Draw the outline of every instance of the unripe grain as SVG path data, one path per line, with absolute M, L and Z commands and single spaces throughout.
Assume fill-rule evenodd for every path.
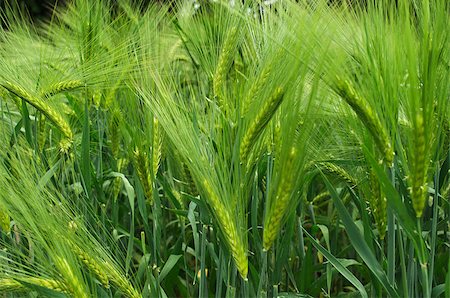
M 109 288 L 109 280 L 103 269 L 100 265 L 95 259 L 90 256 L 78 246 L 73 244 L 70 245 L 70 246 L 72 250 L 79 258 L 84 265 L 94 274 L 105 288 Z
M 65 288 L 65 285 L 58 281 L 52 279 L 37 277 L 19 277 L 21 278 L 14 279 L 8 278 L 4 278 L 0 279 L 0 291 L 3 293 L 7 292 L 22 291 L 27 290 L 26 284 L 30 284 L 36 286 L 37 286 L 58 292 L 68 294 L 68 292 Z
M 380 236 L 380 239 L 384 239 L 386 231 L 387 215 L 387 200 L 384 194 L 381 189 L 378 179 L 372 169 L 369 174 L 369 180 L 370 192 L 368 195 L 368 201 L 370 209 L 375 221 L 376 226 Z
M 66 259 L 58 256 L 55 260 L 55 264 L 58 269 L 62 275 L 69 291 L 74 297 L 84 298 L 88 298 L 88 295 L 86 294 L 86 290 L 83 285 L 83 283 L 74 272 L 72 268 L 69 264 Z
M 82 82 L 78 80 L 67 80 L 69 81 L 65 81 L 59 82 L 50 86 L 45 90 L 41 90 L 41 96 L 44 97 L 50 97 L 59 93 L 60 93 L 73 90 L 79 88 L 83 86 Z
M 297 149 L 293 146 L 290 150 L 289 155 L 283 168 L 283 174 L 282 174 L 276 191 L 274 204 L 273 202 L 270 207 L 268 214 L 264 222 L 263 245 L 264 250 L 268 251 L 274 242 L 281 227 L 283 217 L 288 209 L 290 200 L 295 184 L 296 177 L 295 172 L 295 161 L 298 155 Z
M 230 248 L 232 256 L 235 262 L 237 268 L 242 278 L 247 279 L 248 269 L 248 261 L 245 246 L 241 238 L 238 233 L 235 221 L 230 214 L 228 210 L 217 195 L 213 189 L 208 181 L 204 178 L 202 185 L 208 197 L 208 201 L 216 216 L 220 226 L 221 227 L 226 240 Z
M 387 133 L 380 120 L 373 109 L 369 105 L 366 100 L 356 93 L 356 92 L 349 82 L 336 77 L 336 88 L 337 92 L 353 110 L 360 119 L 361 121 L 369 131 L 373 138 L 378 148 L 383 155 L 386 162 L 389 167 L 393 165 L 394 153 L 390 140 Z
M 236 42 L 238 34 L 238 31 L 236 27 L 230 29 L 225 38 L 221 52 L 219 56 L 218 62 L 215 73 L 213 79 L 213 88 L 214 94 L 217 98 L 221 107 L 226 107 L 222 94 L 221 89 L 226 79 L 226 77 L 233 60 L 236 46 Z
M 44 101 L 37 97 L 33 96 L 20 86 L 9 82 L 6 82 L 1 85 L 15 95 L 24 100 L 42 113 L 63 133 L 67 139 L 72 140 L 73 138 L 73 134 L 71 129 L 69 125 L 64 118 Z
M 426 147 L 427 146 L 425 138 L 424 118 L 420 110 L 416 115 L 414 124 L 413 141 L 413 151 L 411 157 L 410 187 L 411 201 L 417 217 L 421 217 L 426 201 L 428 191 L 427 182 L 427 177 L 428 167 Z
M 244 136 L 241 143 L 240 150 L 240 158 L 242 163 L 245 164 L 247 160 L 250 151 L 259 136 L 260 136 L 267 124 L 273 116 L 278 108 L 282 102 L 284 92 L 282 88 L 277 88 L 269 99 L 265 103 L 251 123 Z
M 357 185 L 357 183 L 356 179 L 349 174 L 346 170 L 339 166 L 330 162 L 320 162 L 319 165 L 320 167 L 330 173 L 335 175 L 347 183 L 352 187 Z
M 139 149 L 135 149 L 134 154 L 134 162 L 138 177 L 141 182 L 144 192 L 145 195 L 149 203 L 151 204 L 152 200 L 152 191 L 153 193 L 152 185 L 152 181 L 149 170 L 150 166 L 150 162 L 148 156 L 145 152 L 140 151 Z
M 160 164 L 162 153 L 162 143 L 163 143 L 161 127 L 157 118 L 154 118 L 153 123 L 153 136 L 152 157 L 152 164 L 153 176 L 156 177 Z

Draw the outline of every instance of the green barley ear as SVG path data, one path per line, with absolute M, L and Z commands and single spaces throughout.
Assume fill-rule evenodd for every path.
M 238 233 L 235 221 L 230 214 L 229 210 L 225 206 L 220 199 L 213 189 L 209 182 L 205 179 L 202 183 L 202 185 L 205 191 L 211 206 L 217 216 L 217 220 L 222 230 L 226 240 L 230 248 L 232 256 L 235 262 L 237 268 L 239 272 L 243 279 L 247 279 L 248 269 L 248 260 L 245 246 L 241 238 Z
M 24 291 L 29 290 L 26 285 L 28 284 L 41 287 L 47 289 L 55 291 L 60 293 L 69 294 L 69 292 L 65 289 L 65 285 L 58 281 L 52 279 L 36 277 L 21 277 L 16 279 L 6 278 L 0 278 L 0 290 L 2 293 L 9 292 Z
M 186 190 L 189 194 L 193 196 L 197 196 L 198 195 L 198 191 L 194 181 L 191 173 L 188 167 L 185 163 L 182 163 L 182 171 L 183 179 L 186 185 Z
M 160 164 L 162 153 L 163 135 L 159 122 L 155 117 L 153 120 L 153 136 L 152 157 L 152 164 L 153 176 L 156 177 Z
M 369 184 L 370 188 L 368 196 L 368 200 L 369 206 L 375 221 L 376 226 L 380 236 L 380 239 L 383 240 L 385 236 L 386 231 L 387 215 L 387 200 L 384 194 L 381 189 L 378 179 L 374 171 L 371 168 L 369 175 Z
M 17 96 L 25 101 L 34 107 L 46 116 L 64 135 L 67 139 L 71 142 L 73 138 L 73 133 L 71 127 L 63 117 L 43 100 L 30 94 L 24 89 L 20 86 L 10 82 L 6 82 L 1 85 L 13 94 Z
M 119 177 L 114 177 L 111 182 L 112 184 L 111 191 L 113 200 L 116 201 L 118 197 L 123 186 L 123 180 Z M 123 169 L 127 167 L 128 161 L 125 159 L 119 159 L 117 162 L 117 170 L 118 172 L 122 172 Z
M 55 265 L 62 274 L 70 293 L 75 297 L 86 298 L 90 297 L 85 293 L 87 293 L 83 286 L 84 282 L 80 280 L 73 270 L 71 266 L 65 258 L 61 257 L 56 257 L 54 261 L 55 261 Z
M 213 79 L 213 90 L 214 94 L 218 100 L 221 107 L 226 108 L 226 104 L 224 101 L 222 94 L 222 88 L 227 76 L 228 72 L 233 60 L 236 49 L 236 43 L 238 35 L 237 27 L 232 27 L 228 32 L 224 41 L 221 52 L 219 56 L 218 62 L 215 73 Z
M 10 231 L 10 222 L 11 220 L 9 215 L 7 211 L 4 207 L 0 205 L 0 227 L 2 231 L 6 234 L 8 234 Z
M 116 159 L 118 158 L 120 146 L 120 139 L 119 128 L 121 124 L 122 120 L 122 116 L 121 112 L 118 108 L 114 108 L 111 112 L 111 116 L 109 120 L 108 126 L 109 128 L 108 130 L 109 138 L 111 141 L 111 150 L 112 156 Z
M 422 113 L 418 111 L 414 120 L 413 143 L 414 148 L 411 157 L 411 169 L 409 178 L 410 184 L 410 192 L 412 204 L 418 218 L 421 217 L 424 209 L 428 192 L 427 180 L 428 164 L 426 148 L 427 145 L 425 139 L 424 118 Z
M 97 261 L 95 260 L 84 251 L 77 245 L 73 244 L 70 244 L 70 247 L 76 256 L 77 255 L 81 262 L 98 278 L 101 283 L 105 288 L 109 288 L 110 286 L 108 277 L 106 273 Z
M 25 287 L 19 282 L 13 279 L 7 278 L 0 278 L 0 291 L 3 293 L 9 292 L 24 291 L 26 290 L 26 287 Z
M 19 111 L 22 110 L 22 102 L 20 98 L 15 95 L 10 93 L 6 88 L 1 85 L 0 86 L 4 87 L 2 88 L 0 88 L 0 97 L 3 98 L 10 98 L 16 106 Z M 13 96 L 7 96 L 7 94 L 11 94 Z
M 388 166 L 391 167 L 394 159 L 394 153 L 388 134 L 382 125 L 380 120 L 373 109 L 370 107 L 365 99 L 358 95 L 353 87 L 349 82 L 338 77 L 336 77 L 336 83 L 335 87 L 337 92 L 346 103 L 350 106 L 373 137 L 378 148 L 383 155 Z
M 134 163 L 137 173 L 139 179 L 142 185 L 147 200 L 151 205 L 152 201 L 152 191 L 153 193 L 152 185 L 152 181 L 151 176 L 149 171 L 150 167 L 150 161 L 147 154 L 143 152 L 136 148 L 134 152 Z
M 357 183 L 356 179 L 349 174 L 346 170 L 341 167 L 336 165 L 336 164 L 329 162 L 321 162 L 317 165 L 324 170 L 325 170 L 331 174 L 335 175 L 347 183 L 352 187 L 357 185 Z
M 269 99 L 265 103 L 251 123 L 250 127 L 247 130 L 242 140 L 240 147 L 240 159 L 243 164 L 246 164 L 248 156 L 253 146 L 261 134 L 268 123 L 275 113 L 282 102 L 284 94 L 284 90 L 281 88 L 277 88 Z
M 282 55 L 283 51 L 282 50 L 278 50 L 275 55 L 275 56 L 271 62 L 264 66 L 261 72 L 251 86 L 246 96 L 243 101 L 242 108 L 242 113 L 243 115 L 247 114 L 248 110 L 251 105 L 260 95 L 264 87 L 268 84 L 269 77 L 272 72 L 274 68 L 274 60 L 278 59 Z
M 289 155 L 283 168 L 283 172 L 275 194 L 275 200 L 269 211 L 267 216 L 264 221 L 263 244 L 264 250 L 268 251 L 271 247 L 277 236 L 282 224 L 282 220 L 289 206 L 289 201 L 295 185 L 295 181 L 296 177 L 294 169 L 295 161 L 298 155 L 298 151 L 294 146 L 290 150 Z
M 313 198 L 312 197 L 311 203 L 314 205 L 316 205 L 324 199 L 327 198 L 331 197 L 330 193 L 328 191 L 324 191 L 320 193 Z
M 46 117 L 42 114 L 44 113 L 39 113 L 37 127 L 37 137 L 38 147 L 40 148 L 44 148 L 46 141 L 47 136 L 46 133 L 47 133 L 46 128 Z
M 102 265 L 106 274 L 108 275 L 108 277 L 112 284 L 113 284 L 118 288 L 119 288 L 124 295 L 129 298 L 142 298 L 142 296 L 123 275 L 115 269 L 116 268 L 109 263 L 110 262 L 104 261 Z
M 41 91 L 40 93 L 41 97 L 50 97 L 63 92 L 75 90 L 76 89 L 84 86 L 82 82 L 79 80 L 67 80 L 69 81 L 64 81 L 51 85 L 46 89 Z
M 450 199 L 450 182 L 448 182 L 446 187 L 444 188 L 442 188 L 441 194 L 443 198 L 448 199 L 446 200 Z

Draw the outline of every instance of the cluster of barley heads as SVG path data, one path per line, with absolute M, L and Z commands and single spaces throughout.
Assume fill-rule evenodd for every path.
M 331 297 L 347 295 L 367 297 L 450 297 L 450 4 L 447 0 L 378 1 L 367 3 L 352 1 L 180 1 L 176 4 L 150 4 L 115 1 L 74 0 L 57 6 L 48 20 L 32 23 L 16 4 L 6 5 L 1 15 L 5 27 L 0 32 L 0 297 Z

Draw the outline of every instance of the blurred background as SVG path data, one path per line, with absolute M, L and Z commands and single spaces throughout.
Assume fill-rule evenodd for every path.
M 7 0 L 0 0 L 0 7 L 3 11 L 6 6 L 11 4 L 18 3 L 23 12 L 25 8 L 33 19 L 40 18 L 44 18 L 50 16 L 53 8 L 56 3 L 62 4 L 66 1 L 62 0 Z
M 52 13 L 54 9 L 55 5 L 62 6 L 69 0 L 0 0 L 0 10 L 3 12 L 7 6 L 13 6 L 16 4 L 18 4 L 20 11 L 26 11 L 31 19 L 35 21 L 38 20 L 44 20 L 47 18 L 51 17 Z M 172 3 L 176 0 L 129 0 L 129 2 L 138 2 L 144 5 L 153 2 L 159 2 Z M 1 21 L 2 25 L 5 25 L 3 18 Z M 115 0 L 111 0 L 111 2 L 115 3 Z

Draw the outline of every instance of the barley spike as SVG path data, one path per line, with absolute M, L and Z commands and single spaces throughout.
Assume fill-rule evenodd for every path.
M 368 104 L 364 98 L 357 94 L 355 90 L 348 81 L 344 81 L 338 77 L 336 79 L 336 86 L 337 92 L 353 110 L 367 128 L 374 139 L 377 146 L 383 155 L 388 166 L 391 167 L 394 159 L 394 152 L 387 133 L 382 125 L 380 120 L 376 114 Z
M 226 103 L 223 100 L 221 92 L 221 89 L 234 57 L 233 58 L 234 54 L 236 45 L 236 41 L 238 33 L 237 26 L 230 29 L 225 38 L 221 52 L 219 56 L 218 62 L 215 73 L 213 79 L 213 88 L 214 94 L 218 100 L 221 107 L 226 107 Z
M 289 206 L 289 201 L 295 185 L 295 180 L 296 178 L 294 168 L 295 160 L 298 155 L 297 149 L 293 146 L 289 153 L 289 155 L 283 168 L 284 175 L 282 175 L 275 194 L 275 200 L 268 212 L 267 218 L 264 221 L 263 244 L 264 250 L 268 251 L 272 245 L 281 227 L 282 219 L 286 212 Z
M 220 200 L 219 198 L 212 188 L 209 182 L 205 178 L 202 183 L 204 189 L 208 197 L 208 200 L 215 214 L 230 248 L 232 256 L 235 262 L 237 268 L 239 272 L 243 279 L 247 279 L 248 269 L 248 260 L 245 247 L 241 237 L 239 235 L 234 221 L 228 210 Z
M 78 246 L 74 244 L 70 244 L 70 246 L 72 250 L 79 258 L 84 265 L 93 273 L 94 273 L 101 283 L 105 288 L 109 288 L 109 281 L 108 277 L 97 261 L 90 256 Z
M 267 124 L 273 116 L 280 105 L 282 101 L 284 93 L 283 88 L 277 88 L 269 99 L 267 100 L 254 119 L 244 135 L 240 148 L 240 154 L 241 162 L 244 163 L 246 162 L 248 155 L 252 147 L 264 129 Z
M 144 192 L 149 203 L 151 204 L 152 200 L 152 191 L 153 193 L 152 185 L 152 181 L 149 170 L 150 164 L 150 162 L 148 156 L 145 152 L 143 152 L 136 148 L 134 152 L 134 162 L 139 179 L 141 182 Z
M 42 97 L 50 97 L 62 92 L 69 91 L 76 89 L 83 86 L 82 82 L 78 80 L 67 80 L 69 81 L 65 81 L 59 82 L 50 86 L 46 90 L 42 90 L 40 94 L 41 94 Z
M 1 85 L 15 95 L 24 100 L 41 112 L 65 135 L 65 137 L 71 141 L 73 138 L 73 133 L 69 125 L 64 118 L 44 101 L 37 97 L 33 96 L 20 86 L 9 82 L 6 82 Z
M 428 163 L 426 158 L 427 154 L 426 149 L 426 145 L 424 125 L 424 118 L 420 110 L 416 115 L 414 127 L 413 140 L 413 152 L 411 158 L 411 162 L 410 185 L 411 183 L 410 192 L 412 204 L 418 218 L 422 216 L 423 210 L 425 206 L 428 191 L 427 184 L 427 179 Z

